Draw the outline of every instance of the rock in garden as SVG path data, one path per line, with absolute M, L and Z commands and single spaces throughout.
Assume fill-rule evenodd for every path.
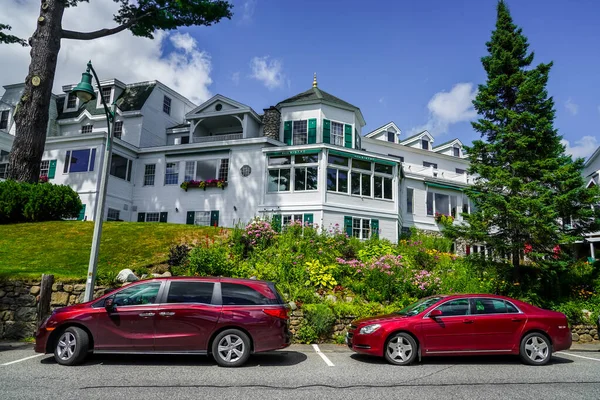
M 579 340 L 579 334 L 575 333 L 572 333 L 572 341 L 574 342 L 578 342 Z
M 297 306 L 295 302 L 293 301 L 291 301 L 287 304 L 289 304 L 290 308 L 292 311 L 297 309 Z
M 139 280 L 139 278 L 135 275 L 131 269 L 124 269 L 119 272 L 119 273 L 115 279 L 115 281 L 123 283 L 126 282 L 133 282 Z
M 35 295 L 39 294 L 40 290 L 40 286 L 33 286 L 32 288 L 31 286 L 30 293 L 31 295 Z

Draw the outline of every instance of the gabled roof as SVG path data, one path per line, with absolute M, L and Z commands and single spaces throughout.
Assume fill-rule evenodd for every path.
M 432 135 L 426 130 L 423 131 L 407 138 L 401 141 L 400 144 L 404 145 L 415 141 L 421 138 L 426 135 L 432 139 L 433 139 Z
M 156 85 L 155 81 L 150 83 L 140 84 L 128 86 L 121 94 L 117 100 L 117 106 L 119 110 L 124 112 L 129 111 L 136 111 L 141 110 Z M 62 96 L 57 100 L 58 115 L 57 120 L 76 118 L 86 111 L 91 115 L 104 115 L 105 113 L 103 107 L 97 107 L 97 101 L 93 100 L 86 103 L 84 107 L 74 111 L 62 112 L 66 96 Z
M 331 105 L 339 108 L 343 108 L 355 112 L 359 118 L 360 122 L 364 126 L 366 123 L 362 114 L 359 108 L 347 102 L 316 87 L 313 87 L 306 91 L 279 102 L 276 106 L 279 109 L 284 106 L 290 106 L 322 103 Z
M 444 147 L 448 147 L 450 145 L 458 144 L 462 147 L 463 147 L 463 143 L 457 138 L 450 140 L 443 143 L 437 146 L 432 149 L 433 151 L 437 151 Z
M 589 158 L 585 161 L 584 166 L 585 167 L 589 166 L 594 159 L 600 154 L 600 145 Z
M 203 110 L 207 108 L 212 104 L 219 102 L 228 104 L 233 107 L 239 112 L 250 112 L 257 120 L 261 120 L 260 116 L 250 107 L 244 104 L 227 97 L 220 94 L 217 94 L 203 103 L 186 114 L 186 118 L 189 118 L 199 113 Z M 210 114 L 218 114 L 221 112 L 214 112 Z
M 401 132 L 400 128 L 392 121 L 389 122 L 364 135 L 366 137 L 372 137 L 379 133 L 383 131 L 387 131 L 390 127 L 394 128 L 397 132 Z

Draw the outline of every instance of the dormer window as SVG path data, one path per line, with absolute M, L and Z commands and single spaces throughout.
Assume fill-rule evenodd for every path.
M 69 92 L 68 95 L 67 103 L 66 107 L 67 109 L 71 109 L 76 108 L 77 104 L 77 97 L 74 92 Z
M 456 157 L 460 157 L 460 148 L 458 146 L 454 146 L 456 147 L 453 147 L 453 155 Z
M 395 143 L 395 132 L 388 131 L 387 134 L 387 141 L 390 142 Z
M 170 115 L 171 107 L 171 98 L 164 96 L 163 101 L 163 112 L 164 112 L 169 115 Z
M 9 110 L 2 110 L 0 114 L 0 129 L 7 130 L 8 126 Z
M 428 139 L 424 138 L 422 140 L 422 149 L 427 150 L 429 150 L 429 143 Z
M 110 103 L 112 91 L 112 88 L 110 87 L 103 87 L 101 93 L 103 99 L 105 103 L 105 104 L 109 105 Z

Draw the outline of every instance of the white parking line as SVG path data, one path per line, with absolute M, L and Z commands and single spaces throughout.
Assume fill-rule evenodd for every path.
M 583 356 L 570 353 L 558 352 L 554 354 L 557 354 L 569 356 L 577 357 L 585 359 L 592 360 L 600 362 L 600 359 L 588 357 Z
M 331 361 L 326 355 L 321 352 L 317 344 L 312 344 L 312 346 L 317 354 L 321 357 L 328 366 L 333 367 L 334 365 Z
M 5 366 L 28 360 L 34 358 L 45 355 L 43 354 L 38 354 L 31 356 L 27 357 L 17 360 L 9 362 L 2 364 L 0 364 L 0 366 Z

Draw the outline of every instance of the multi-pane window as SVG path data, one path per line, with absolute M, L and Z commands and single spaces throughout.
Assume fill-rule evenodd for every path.
M 330 127 L 330 140 L 331 144 L 337 145 L 340 146 L 344 146 L 344 125 L 341 123 L 333 122 L 332 120 Z
M 456 157 L 460 157 L 460 148 L 458 147 L 453 147 L 453 155 Z
M 172 162 L 170 163 L 166 163 L 165 176 L 165 185 L 174 185 L 178 184 L 179 164 L 176 162 Z
M 69 92 L 67 100 L 67 109 L 69 109 L 76 108 L 77 102 L 77 97 L 75 93 L 71 92 Z
M 269 176 L 267 192 L 298 191 L 317 190 L 318 182 L 318 154 L 309 154 L 307 155 L 283 156 L 270 156 L 268 162 L 269 170 L 268 172 Z
M 423 166 L 426 167 L 433 167 L 433 169 L 437 169 L 438 167 L 437 163 L 427 162 L 428 161 L 423 161 Z
M 163 112 L 164 112 L 169 115 L 170 115 L 171 109 L 171 98 L 165 95 L 163 99 Z
M 464 169 L 456 168 L 455 171 L 457 174 L 465 174 L 466 172 L 466 170 Z
M 329 155 L 328 159 L 327 180 L 327 189 L 334 192 L 345 193 L 349 190 L 352 195 L 372 197 L 382 199 L 392 199 L 393 166 L 386 165 L 358 159 L 351 159 L 335 155 Z
M 132 167 L 132 160 L 128 159 L 117 154 L 112 154 L 110 169 L 110 175 L 111 175 L 124 180 L 131 181 Z
M 40 165 L 40 176 L 48 176 L 49 168 L 49 160 L 43 160 Z
M 352 236 L 361 239 L 369 239 L 371 231 L 370 226 L 371 220 L 363 218 L 352 218 Z
M 104 87 L 101 92 L 102 98 L 105 104 L 109 104 L 111 99 L 112 89 L 111 87 Z
M 210 211 L 196 211 L 194 217 L 194 223 L 195 225 L 204 226 L 210 226 Z
M 387 141 L 390 142 L 394 143 L 395 141 L 395 132 L 388 131 L 387 134 Z
M 153 186 L 155 181 L 155 177 L 156 165 L 154 164 L 147 164 L 145 165 L 144 178 L 144 186 Z
M 146 218 L 145 222 L 159 222 L 160 218 L 160 213 L 158 212 L 152 212 L 150 213 L 146 213 L 145 218 Z
M 335 192 L 348 193 L 348 171 L 342 170 L 335 168 L 327 168 L 327 190 Z
M 108 210 L 107 216 L 107 220 L 110 221 L 118 221 L 120 218 L 120 211 L 116 209 L 110 208 Z
M 218 174 L 218 179 L 221 180 L 226 181 L 228 180 L 229 160 L 230 159 L 221 159 Z
M 428 192 L 427 195 L 427 215 L 441 214 L 446 215 L 457 216 L 457 196 L 438 193 Z
M 371 179 L 372 175 L 371 170 L 371 163 L 366 161 L 352 159 L 351 162 L 352 167 L 351 176 L 351 194 L 356 195 L 371 196 Z
M 406 207 L 407 213 L 412 214 L 414 211 L 414 204 L 413 206 L 414 198 L 414 189 L 412 188 L 407 188 L 407 202 Z
M 422 139 L 421 144 L 422 142 L 422 149 L 427 150 L 429 149 L 429 141 L 426 139 Z
M 73 150 L 67 151 L 63 172 L 66 173 L 84 172 L 93 171 L 94 169 L 96 150 L 94 147 L 93 149 L 89 149 Z
M 217 179 L 227 181 L 228 179 L 229 159 L 207 159 L 209 160 L 187 161 L 185 164 L 185 169 L 184 180 L 187 181 L 193 180 L 202 181 Z
M 0 179 L 7 179 L 8 177 L 8 168 L 9 164 L 7 163 L 0 163 Z
M 7 130 L 8 126 L 8 124 L 9 110 L 2 110 L 0 114 L 0 129 Z
M 283 227 L 287 226 L 288 225 L 293 221 L 302 223 L 303 219 L 303 214 L 291 214 L 289 215 L 283 215 L 282 218 L 282 223 Z
M 113 136 L 116 138 L 121 139 L 123 130 L 123 121 L 116 121 L 114 125 L 114 129 Z
M 392 180 L 393 168 L 391 165 L 387 165 L 375 163 L 374 168 L 374 197 L 382 199 L 392 199 Z
M 92 133 L 93 127 L 93 125 L 92 124 L 89 124 L 82 126 L 81 131 L 82 134 Z
M 190 181 L 195 179 L 195 172 L 196 162 L 194 161 L 186 161 L 185 166 L 184 181 Z
M 307 120 L 299 120 L 297 121 L 293 121 L 293 128 L 292 132 L 293 136 L 293 145 L 299 145 L 306 144 L 308 140 L 307 125 Z

